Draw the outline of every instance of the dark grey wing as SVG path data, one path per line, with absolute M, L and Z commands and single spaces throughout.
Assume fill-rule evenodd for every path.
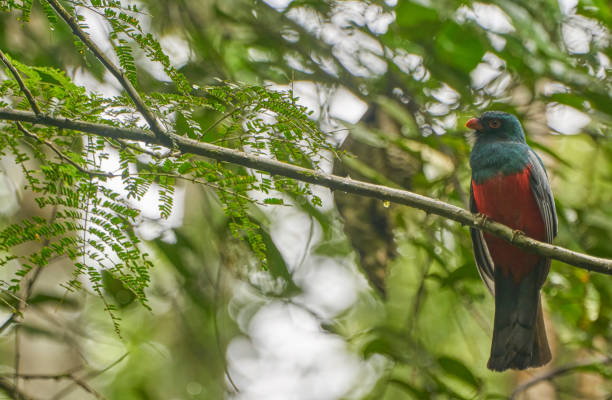
M 543 164 L 540 158 L 533 150 L 529 149 L 528 154 L 530 173 L 530 183 L 531 189 L 541 214 L 545 227 L 545 241 L 551 243 L 557 234 L 558 228 L 558 224 L 555 205 L 547 174 Z M 539 284 L 543 285 L 550 268 L 550 259 L 546 258 L 542 269 L 539 274 Z
M 472 241 L 475 260 L 479 274 L 484 283 L 490 292 L 494 295 L 494 264 L 483 236 L 482 231 L 474 228 L 470 228 L 470 233 Z M 474 198 L 472 184 L 470 184 L 470 211 L 473 213 L 479 213 Z

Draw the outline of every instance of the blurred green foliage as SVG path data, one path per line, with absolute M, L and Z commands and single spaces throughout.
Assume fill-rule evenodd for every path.
M 233 147 L 257 146 L 261 126 L 242 127 L 241 113 L 228 125 L 215 125 L 225 113 L 268 96 L 280 111 L 296 100 L 287 95 L 277 98 L 261 86 L 313 83 L 317 91 L 312 121 L 302 118 L 300 127 L 311 131 L 314 145 L 301 153 L 285 143 L 295 143 L 301 130 L 277 129 L 296 134 L 270 141 L 267 148 L 279 159 L 310 167 L 314 151 L 337 142 L 336 130 L 348 128 L 343 161 L 334 160 L 340 174 L 407 189 L 465 207 L 470 173 L 468 159 L 470 148 L 462 122 L 486 109 L 501 109 L 517 114 L 523 122 L 530 142 L 544 158 L 550 174 L 560 222 L 557 244 L 596 256 L 612 258 L 612 105 L 610 72 L 612 13 L 608 1 L 581 1 L 578 5 L 550 0 L 436 1 L 293 1 L 282 7 L 251 0 L 145 1 L 131 14 L 147 23 L 118 18 L 120 5 L 109 1 L 75 2 L 87 16 L 108 8 L 104 33 L 129 33 L 115 48 L 118 61 L 155 109 L 163 111 L 171 129 L 194 138 Z M 261 307 L 272 302 L 295 303 L 307 286 L 300 273 L 307 257 L 359 263 L 373 288 L 359 291 L 356 302 L 319 322 L 326 335 L 341 339 L 363 361 L 379 365 L 373 384 L 355 379 L 352 389 L 335 397 L 383 399 L 506 399 L 519 382 L 559 366 L 610 355 L 612 318 L 610 278 L 554 262 L 543 294 L 554 358 L 551 366 L 525 374 L 494 374 L 485 368 L 490 342 L 493 304 L 476 271 L 467 230 L 457 224 L 413 210 L 336 195 L 336 207 L 316 207 L 304 199 L 310 194 L 294 182 L 282 199 L 305 215 L 320 234 L 303 229 L 305 256 L 297 261 L 282 251 L 282 238 L 274 235 L 274 213 L 242 199 L 270 183 L 255 181 L 244 169 L 227 166 L 222 171 L 224 179 L 246 179 L 234 202 L 223 199 L 223 192 L 202 185 L 187 185 L 182 226 L 176 229 L 172 245 L 160 239 L 145 244 L 155 263 L 147 295 L 151 312 L 133 303 L 134 290 L 116 277 L 101 274 L 101 288 L 121 319 L 121 337 L 116 336 L 95 296 L 86 296 L 87 289 L 68 294 L 57 285 L 68 280 L 62 267 L 43 272 L 50 285 L 38 289 L 21 324 L 29 341 L 44 336 L 79 354 L 83 374 L 99 371 L 126 352 L 127 358 L 90 381 L 97 390 L 112 399 L 256 398 L 244 377 L 233 384 L 227 358 L 228 344 L 252 333 L 248 324 Z M 81 46 L 62 22 L 53 19 L 46 3 L 3 1 L 0 5 L 0 46 L 25 71 L 32 65 L 41 77 L 30 85 L 53 106 L 56 68 L 72 77 L 83 74 L 101 82 L 108 78 L 95 58 Z M 597 364 L 551 379 L 546 394 L 532 394 L 533 398 L 606 398 L 612 390 L 610 365 Z M 344 87 L 368 105 L 368 112 L 355 124 L 333 119 L 332 95 Z M 97 122 L 106 103 L 75 88 L 64 90 L 77 117 Z M 187 91 L 186 81 L 236 98 L 214 108 L 209 89 L 195 90 L 204 100 L 196 105 L 173 98 Z M 2 337 L 2 365 L 12 372 L 14 329 Z M 248 246 L 235 238 L 235 211 L 241 226 L 257 238 Z M 185 159 L 173 166 L 183 175 L 197 171 Z M 19 303 L 7 290 L 3 296 L 7 312 Z M 61 308 L 60 324 L 39 317 Z M 152 68 L 147 56 L 161 62 L 165 75 Z M 35 206 L 18 217 L 40 217 Z M 201 165 L 199 178 L 205 178 L 212 164 Z M 118 98 L 110 105 L 127 107 L 128 99 Z M 188 53 L 180 65 L 175 47 Z M 24 386 L 33 396 L 40 393 L 35 386 Z M 150 178 L 149 184 L 175 185 Z M 6 90 L 17 88 L 3 77 Z M 300 115 L 286 115 L 286 125 Z M 135 153 L 124 163 L 140 161 Z M 317 137 L 318 128 L 330 135 Z M 41 372 L 62 374 L 65 369 Z M 158 164 L 152 172 L 165 171 Z

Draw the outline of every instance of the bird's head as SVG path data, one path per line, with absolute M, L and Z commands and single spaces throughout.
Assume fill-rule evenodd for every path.
M 523 130 L 519 120 L 513 115 L 505 112 L 497 111 L 489 111 L 484 113 L 479 118 L 472 118 L 466 122 L 466 127 L 475 130 L 477 139 L 502 140 L 507 140 L 525 143 L 525 138 Z

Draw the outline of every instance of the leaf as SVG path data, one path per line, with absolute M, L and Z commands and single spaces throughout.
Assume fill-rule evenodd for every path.
M 24 22 L 29 22 L 30 18 L 31 10 L 33 2 L 32 0 L 23 0 L 21 8 L 22 12 L 21 19 Z
M 452 21 L 448 21 L 442 28 L 435 39 L 436 59 L 431 61 L 440 64 L 444 64 L 455 68 L 461 71 L 465 74 L 469 74 L 480 62 L 485 52 L 481 37 L 474 31 L 473 25 L 467 24 L 460 25 Z
M 158 238 L 153 241 L 159 250 L 165 257 L 171 265 L 177 269 L 179 273 L 187 279 L 193 279 L 193 273 L 189 265 L 184 261 L 189 255 L 189 253 L 197 254 L 197 248 L 191 244 L 190 239 L 180 230 L 176 230 L 174 234 L 176 238 L 176 243 L 170 244 Z
M 367 343 L 368 344 L 363 348 L 362 353 L 364 358 L 368 358 L 371 354 L 386 354 L 390 355 L 393 354 L 393 348 L 388 341 L 382 338 L 377 338 Z
M 391 378 L 387 383 L 392 384 L 399 386 L 403 390 L 413 395 L 415 399 L 426 399 L 431 397 L 424 391 L 418 388 L 414 385 L 402 379 L 395 378 Z
M 441 285 L 453 287 L 455 283 L 460 282 L 464 282 L 466 279 L 471 280 L 480 280 L 475 264 L 471 263 L 466 263 L 452 271 L 446 276 L 441 279 Z
M 455 377 L 471 386 L 476 389 L 477 389 L 481 386 L 480 382 L 465 365 L 465 364 L 458 360 L 450 357 L 442 356 L 437 359 L 439 366 L 448 374 Z
M 395 10 L 397 16 L 396 20 L 399 26 L 403 28 L 414 28 L 414 27 L 426 25 L 434 23 L 438 21 L 438 14 L 436 10 L 413 1 L 406 0 L 399 3 Z
M 281 205 L 285 204 L 283 199 L 281 198 L 275 198 L 269 197 L 271 198 L 265 198 L 264 200 L 264 204 L 275 205 Z
M 102 277 L 103 285 L 105 292 L 111 296 L 120 308 L 122 308 L 132 304 L 136 297 L 132 291 L 119 279 L 113 276 L 111 272 L 107 270 L 102 270 Z
M 273 277 L 282 279 L 285 283 L 283 290 L 279 295 L 283 296 L 292 296 L 298 294 L 301 290 L 295 283 L 286 263 L 280 252 L 273 241 L 270 235 L 264 229 L 260 229 L 260 233 L 263 239 L 265 245 L 268 270 Z
M 76 309 L 79 304 L 77 300 L 68 296 L 57 296 L 53 294 L 45 293 L 37 293 L 28 300 L 28 305 L 44 305 L 50 303 L 54 303 L 58 306 L 63 308 L 72 309 Z
M 188 123 L 187 119 L 183 113 L 179 112 L 176 117 L 176 124 L 175 128 L 178 133 L 182 134 L 186 133 L 189 138 L 193 139 L 197 139 L 199 135 L 197 135 L 192 126 Z
M 49 22 L 51 31 L 52 30 L 54 30 L 57 24 L 57 16 L 55 12 L 48 2 L 44 1 L 41 1 L 40 3 L 42 7 L 46 17 Z
M 316 245 L 313 251 L 319 255 L 323 255 L 333 257 L 347 256 L 354 250 L 347 240 L 343 238 L 337 238 L 339 239 L 325 241 Z
M 578 96 L 570 93 L 554 93 L 547 98 L 552 101 L 570 106 L 578 110 L 584 110 L 584 99 L 582 96 Z

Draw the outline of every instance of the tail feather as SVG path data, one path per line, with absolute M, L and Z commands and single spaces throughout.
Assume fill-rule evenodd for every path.
M 532 367 L 538 367 L 549 362 L 551 358 L 551 354 L 546 335 L 539 291 L 540 287 L 537 281 L 528 274 L 521 282 L 517 283 L 509 276 L 504 274 L 500 271 L 496 271 L 495 284 L 495 313 L 493 339 L 490 358 L 487 365 L 489 369 L 496 371 L 503 371 L 507 369 L 517 369 L 521 370 Z

